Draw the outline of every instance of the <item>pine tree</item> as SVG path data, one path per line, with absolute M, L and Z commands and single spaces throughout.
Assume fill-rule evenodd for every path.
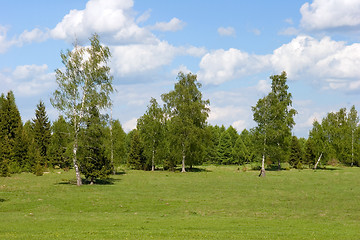
M 96 179 L 101 178 L 107 178 L 112 172 L 112 168 L 110 159 L 106 156 L 105 152 L 104 141 L 105 134 L 104 133 L 104 127 L 105 123 L 101 120 L 99 111 L 97 107 L 93 107 L 89 110 L 89 114 L 85 121 L 86 127 L 80 134 L 79 149 L 79 160 L 81 168 L 81 172 L 84 174 L 86 179 L 90 181 L 90 184 L 93 184 Z

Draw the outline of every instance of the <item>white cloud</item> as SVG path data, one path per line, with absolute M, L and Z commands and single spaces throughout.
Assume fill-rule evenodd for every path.
M 173 46 L 164 41 L 162 41 L 152 45 L 146 44 L 139 44 L 119 46 L 115 46 L 111 47 L 113 58 L 112 62 L 114 66 L 115 71 L 118 75 L 123 76 L 131 74 L 136 74 L 145 72 L 153 70 L 160 67 L 164 65 L 170 64 L 172 60 L 177 52 L 177 49 Z
M 261 35 L 261 31 L 260 30 L 255 28 L 255 29 L 252 30 L 253 34 L 257 36 Z
M 319 40 L 306 35 L 300 35 L 293 39 L 289 43 L 285 44 L 274 50 L 272 54 L 268 55 L 252 55 L 237 49 L 231 48 L 227 50 L 220 49 L 206 54 L 202 58 L 199 64 L 200 69 L 198 73 L 199 80 L 207 84 L 220 84 L 224 82 L 236 79 L 240 77 L 270 70 L 277 73 L 281 73 L 284 69 L 287 73 L 289 78 L 299 80 L 305 80 L 321 84 L 323 88 L 332 89 L 340 89 L 344 91 L 351 91 L 360 90 L 358 82 L 360 79 L 360 44 L 356 43 L 349 45 L 341 41 L 335 41 L 328 37 L 324 37 Z
M 260 80 L 256 86 L 256 89 L 260 92 L 264 94 L 266 94 L 270 92 L 271 88 L 271 84 L 266 80 Z
M 199 65 L 200 67 L 199 76 L 199 80 L 207 84 L 220 84 L 227 81 L 231 80 L 237 77 L 243 76 L 255 73 L 259 71 L 263 70 L 269 66 L 268 60 L 268 56 L 255 55 L 251 55 L 247 53 L 234 48 L 230 48 L 229 50 L 220 49 L 207 54 L 202 58 Z
M 179 72 L 181 72 L 185 74 L 191 73 L 191 71 L 187 68 L 188 67 L 184 65 L 180 65 L 180 66 L 177 67 L 179 68 L 174 69 L 171 71 L 172 75 L 173 75 L 177 76 Z
M 37 28 L 34 29 L 30 31 L 26 30 L 20 35 L 18 41 L 20 46 L 21 45 L 25 43 L 40 42 L 42 42 L 48 39 L 49 35 L 48 31 L 45 31 L 45 32 Z
M 300 30 L 296 28 L 292 27 L 288 27 L 290 28 L 287 28 L 279 32 L 280 35 L 289 35 L 287 36 L 298 35 L 300 32 Z
M 285 19 L 285 22 L 291 25 L 293 25 L 293 23 L 294 23 L 292 18 L 289 18 Z
M 232 125 L 238 132 L 239 133 L 241 133 L 244 129 L 248 127 L 248 125 L 245 120 L 240 120 L 233 122 Z
M 360 1 L 356 0 L 314 0 L 311 4 L 307 3 L 303 4 L 300 10 L 302 17 L 301 21 L 301 25 L 304 29 L 311 30 L 324 30 L 354 28 L 360 26 Z
M 136 19 L 136 22 L 137 24 L 145 22 L 150 18 L 151 14 L 151 9 L 149 9 L 146 11 Z
M 168 22 L 157 22 L 154 26 L 148 27 L 152 30 L 163 31 L 163 32 L 167 31 L 171 31 L 173 32 L 178 31 L 184 28 L 185 24 L 184 22 L 179 19 L 174 17 Z
M 72 42 L 76 39 L 80 41 L 85 41 L 95 32 L 102 36 L 106 41 L 124 44 L 128 44 L 149 42 L 153 43 L 157 39 L 151 32 L 144 28 L 139 27 L 136 23 L 134 17 L 134 13 L 132 9 L 133 5 L 133 0 L 109 0 L 105 1 L 97 0 L 90 0 L 86 5 L 85 10 L 71 10 L 54 29 L 50 32 L 52 37 L 58 39 L 63 39 Z
M 134 129 L 136 128 L 137 122 L 137 118 L 133 118 L 127 121 L 123 124 L 123 128 L 125 132 L 129 132 Z
M 55 76 L 53 72 L 49 73 L 48 66 L 45 64 L 41 65 L 28 65 L 18 66 L 13 70 L 4 70 L 0 73 L 1 77 L 4 81 L 0 88 L 4 92 L 12 90 L 17 94 L 21 96 L 34 96 L 43 93 L 47 92 L 55 87 Z
M 8 28 L 4 26 L 0 25 L 0 53 L 2 53 L 6 52 L 8 48 L 9 48 L 17 42 L 13 39 L 14 40 L 8 40 L 7 38 L 7 34 Z
M 235 36 L 236 34 L 236 32 L 234 28 L 232 27 L 219 27 L 217 30 L 219 35 L 224 36 Z

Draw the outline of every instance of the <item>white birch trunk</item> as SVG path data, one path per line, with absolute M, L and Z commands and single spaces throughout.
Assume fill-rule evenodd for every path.
M 185 167 L 185 157 L 186 159 L 185 152 L 185 147 L 183 142 L 182 158 L 182 171 L 180 172 L 186 172 Z
M 321 153 L 314 167 L 314 171 L 316 169 L 321 159 L 323 153 Z
M 262 163 L 260 172 L 259 177 L 265 177 L 266 174 L 265 169 L 265 159 L 266 143 L 266 135 L 265 133 L 264 141 L 263 152 L 262 159 Z
M 111 164 L 113 168 L 113 173 L 115 176 L 116 172 L 115 167 L 114 165 L 114 162 L 113 157 L 114 159 L 113 146 L 113 141 L 112 126 L 112 107 L 111 110 L 110 125 L 109 129 L 110 131 L 111 150 Z
M 80 174 L 80 170 L 77 162 L 77 158 L 78 140 L 78 127 L 77 116 L 75 106 L 75 104 L 73 109 L 74 119 L 74 137 L 73 154 L 73 161 L 75 172 L 76 172 L 77 186 L 81 186 L 82 184 L 81 176 Z

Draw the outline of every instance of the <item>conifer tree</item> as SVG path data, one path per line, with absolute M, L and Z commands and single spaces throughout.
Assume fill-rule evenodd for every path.
M 40 101 L 35 112 L 35 117 L 32 121 L 33 130 L 33 134 L 35 143 L 40 155 L 40 159 L 36 159 L 36 174 L 39 175 L 42 168 L 46 168 L 49 167 L 49 163 L 48 150 L 51 138 L 51 127 L 46 111 L 43 101 Z
M 226 131 L 221 134 L 219 143 L 218 148 L 218 154 L 219 164 L 223 164 L 227 165 L 232 163 L 233 158 L 232 157 L 232 144 L 231 137 L 229 133 L 229 132 Z
M 144 154 L 144 147 L 140 134 L 138 130 L 135 130 L 132 135 L 131 143 L 129 152 L 128 161 L 128 165 L 133 168 L 137 170 L 146 170 L 150 168 L 146 163 L 146 158 Z
M 52 124 L 51 128 L 52 134 L 50 143 L 49 148 L 49 154 L 51 165 L 60 167 L 60 168 L 65 170 L 69 170 L 71 166 L 71 144 L 70 135 L 71 127 L 65 120 L 63 116 L 59 116 L 57 120 Z
M 302 168 L 302 163 L 303 161 L 302 156 L 302 152 L 300 144 L 298 138 L 295 136 L 293 136 L 291 142 L 290 149 L 289 162 L 292 167 L 297 168 Z
M 239 164 L 240 165 L 245 163 L 249 161 L 248 156 L 249 155 L 248 150 L 243 141 L 241 137 L 239 136 L 236 141 L 234 146 L 232 150 L 233 163 L 235 164 Z
M 101 178 L 105 178 L 109 176 L 112 172 L 113 167 L 109 158 L 106 156 L 104 142 L 105 138 L 104 129 L 105 122 L 101 120 L 101 117 L 99 111 L 96 107 L 91 107 L 85 123 L 86 125 L 85 129 L 82 130 L 80 134 L 79 149 L 79 160 L 81 168 L 81 172 L 84 174 L 86 179 L 90 181 L 90 184 L 93 184 L 96 179 Z
M 2 95 L 1 98 L 1 111 L 2 111 L 0 136 L 3 140 L 3 144 L 7 148 L 2 152 L 6 155 L 3 156 L 7 159 L 8 166 L 11 172 L 17 172 L 21 171 L 20 167 L 22 162 L 18 162 L 19 158 L 16 157 L 20 155 L 16 147 L 16 143 L 21 140 L 21 134 L 23 133 L 22 128 L 22 124 L 20 114 L 16 105 L 14 95 L 12 91 L 9 91 L 6 96 Z

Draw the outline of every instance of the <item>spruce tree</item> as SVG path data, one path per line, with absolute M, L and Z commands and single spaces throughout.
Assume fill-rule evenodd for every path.
M 302 158 L 302 152 L 300 144 L 298 138 L 295 136 L 293 136 L 291 141 L 290 148 L 289 162 L 292 167 L 297 168 L 302 168 L 303 159 Z
M 128 161 L 128 165 L 133 168 L 137 170 L 146 170 L 150 168 L 150 166 L 146 164 L 146 158 L 144 154 L 144 148 L 142 140 L 140 134 L 138 130 L 135 130 L 132 135 L 131 143 L 129 152 Z
M 52 134 L 48 152 L 49 154 L 50 162 L 52 166 L 57 166 L 66 171 L 70 169 L 71 165 L 71 147 L 70 130 L 71 126 L 65 120 L 63 116 L 59 116 L 57 120 L 52 124 L 51 129 Z
M 221 134 L 219 143 L 218 148 L 218 156 L 219 164 L 224 164 L 229 165 L 227 164 L 232 164 L 232 159 L 233 161 L 232 154 L 232 144 L 231 137 L 229 133 L 229 132 L 226 131 Z
M 16 144 L 21 138 L 21 134 L 23 133 L 22 128 L 22 124 L 20 114 L 16 105 L 14 95 L 12 91 L 9 91 L 6 96 L 2 95 L 1 98 L 1 111 L 2 111 L 0 136 L 3 140 L 6 148 L 3 152 L 6 159 L 11 172 L 17 172 L 21 171 L 21 162 L 19 162 L 19 158 L 16 156 L 19 156 L 18 148 L 16 148 Z
M 32 121 L 34 141 L 39 151 L 40 157 L 40 159 L 36 159 L 36 174 L 39 175 L 42 168 L 46 168 L 49 167 L 49 163 L 48 150 L 51 138 L 51 126 L 47 116 L 45 106 L 43 102 L 44 101 L 40 101 L 35 112 L 35 117 Z
M 101 178 L 101 179 L 106 178 L 112 173 L 112 168 L 110 159 L 106 156 L 104 144 L 105 136 L 104 131 L 104 127 L 105 123 L 101 119 L 99 111 L 96 107 L 90 107 L 89 114 L 85 121 L 86 126 L 84 130 L 80 133 L 79 150 L 79 160 L 82 172 L 87 180 L 90 181 L 90 184 L 93 184 L 96 179 Z
M 233 163 L 235 164 L 239 164 L 240 165 L 245 163 L 248 162 L 248 154 L 249 156 L 248 150 L 243 141 L 241 137 L 239 136 L 236 141 L 234 146 L 232 150 Z

